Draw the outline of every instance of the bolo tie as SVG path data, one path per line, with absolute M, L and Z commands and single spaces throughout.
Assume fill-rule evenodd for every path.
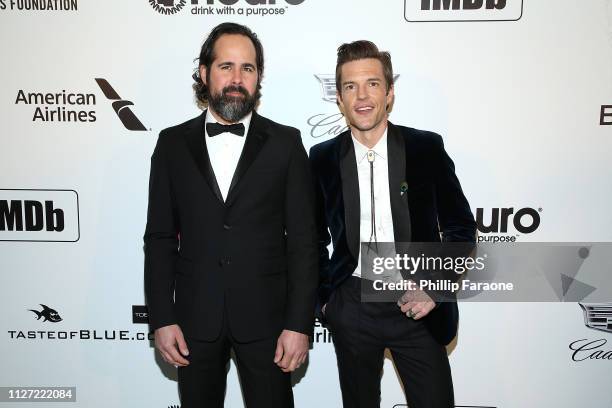
M 375 246 L 375 251 L 378 252 L 377 239 L 376 233 L 375 210 L 374 184 L 374 171 L 373 167 L 375 158 L 375 152 L 372 150 L 368 150 L 367 155 L 367 159 L 369 163 L 370 171 L 370 193 L 371 209 L 371 231 L 368 246 L 368 253 L 373 241 Z

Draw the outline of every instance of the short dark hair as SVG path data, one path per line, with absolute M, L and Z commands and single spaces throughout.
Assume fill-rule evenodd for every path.
M 222 36 L 228 34 L 242 35 L 250 39 L 255 49 L 256 55 L 256 64 L 258 75 L 258 81 L 255 95 L 258 100 L 261 96 L 261 81 L 263 77 L 264 63 L 263 47 L 257 36 L 252 30 L 245 26 L 236 23 L 226 22 L 218 25 L 212 29 L 202 46 L 199 57 L 196 59 L 199 63 L 192 77 L 194 80 L 193 88 L 195 92 L 196 99 L 201 103 L 206 105 L 208 101 L 208 88 L 200 77 L 199 72 L 199 66 L 205 66 L 207 71 L 207 83 L 209 78 L 210 68 L 216 56 L 214 54 L 214 47 L 217 40 Z
M 342 44 L 338 49 L 337 53 L 336 76 L 336 88 L 339 94 L 341 91 L 341 68 L 343 64 L 357 60 L 370 58 L 379 60 L 382 65 L 384 78 L 386 82 L 387 92 L 393 84 L 393 71 L 390 53 L 385 51 L 379 51 L 378 47 L 373 42 L 365 40 L 360 40 L 349 43 Z

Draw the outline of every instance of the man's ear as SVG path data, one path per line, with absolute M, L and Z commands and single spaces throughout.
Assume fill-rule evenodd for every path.
M 205 65 L 200 65 L 199 68 L 199 72 L 200 78 L 203 84 L 207 86 L 206 81 L 207 75 L 206 77 L 207 70 Z
M 342 115 L 344 115 L 344 111 L 342 102 L 342 98 L 340 92 L 337 91 L 336 94 L 336 104 L 338 107 Z
M 388 114 L 391 110 L 393 106 L 394 100 L 394 86 L 395 85 L 391 84 L 387 92 L 386 101 L 386 110 Z

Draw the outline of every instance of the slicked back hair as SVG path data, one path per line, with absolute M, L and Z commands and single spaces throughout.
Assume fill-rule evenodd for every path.
M 341 94 L 341 87 L 342 83 L 341 72 L 342 65 L 356 60 L 365 59 L 376 59 L 381 62 L 383 69 L 383 74 L 386 84 L 387 93 L 393 84 L 393 71 L 390 53 L 385 51 L 379 51 L 378 47 L 373 42 L 365 40 L 359 40 L 349 43 L 344 43 L 339 47 L 337 52 L 336 77 L 336 90 Z

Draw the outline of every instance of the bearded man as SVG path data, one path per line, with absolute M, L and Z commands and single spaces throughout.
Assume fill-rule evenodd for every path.
M 294 406 L 289 373 L 305 362 L 309 348 L 308 335 L 312 332 L 317 282 L 317 241 L 312 183 L 308 160 L 297 129 L 281 125 L 259 115 L 254 110 L 259 99 L 264 66 L 263 49 L 256 35 L 247 27 L 232 23 L 223 23 L 213 29 L 201 49 L 194 87 L 198 101 L 208 107 L 200 116 L 161 132 L 151 162 L 148 215 L 145 236 L 145 291 L 151 328 L 155 333 L 155 343 L 164 360 L 178 367 L 179 390 L 182 408 L 223 407 L 230 350 L 234 350 L 246 407 L 285 408 Z

